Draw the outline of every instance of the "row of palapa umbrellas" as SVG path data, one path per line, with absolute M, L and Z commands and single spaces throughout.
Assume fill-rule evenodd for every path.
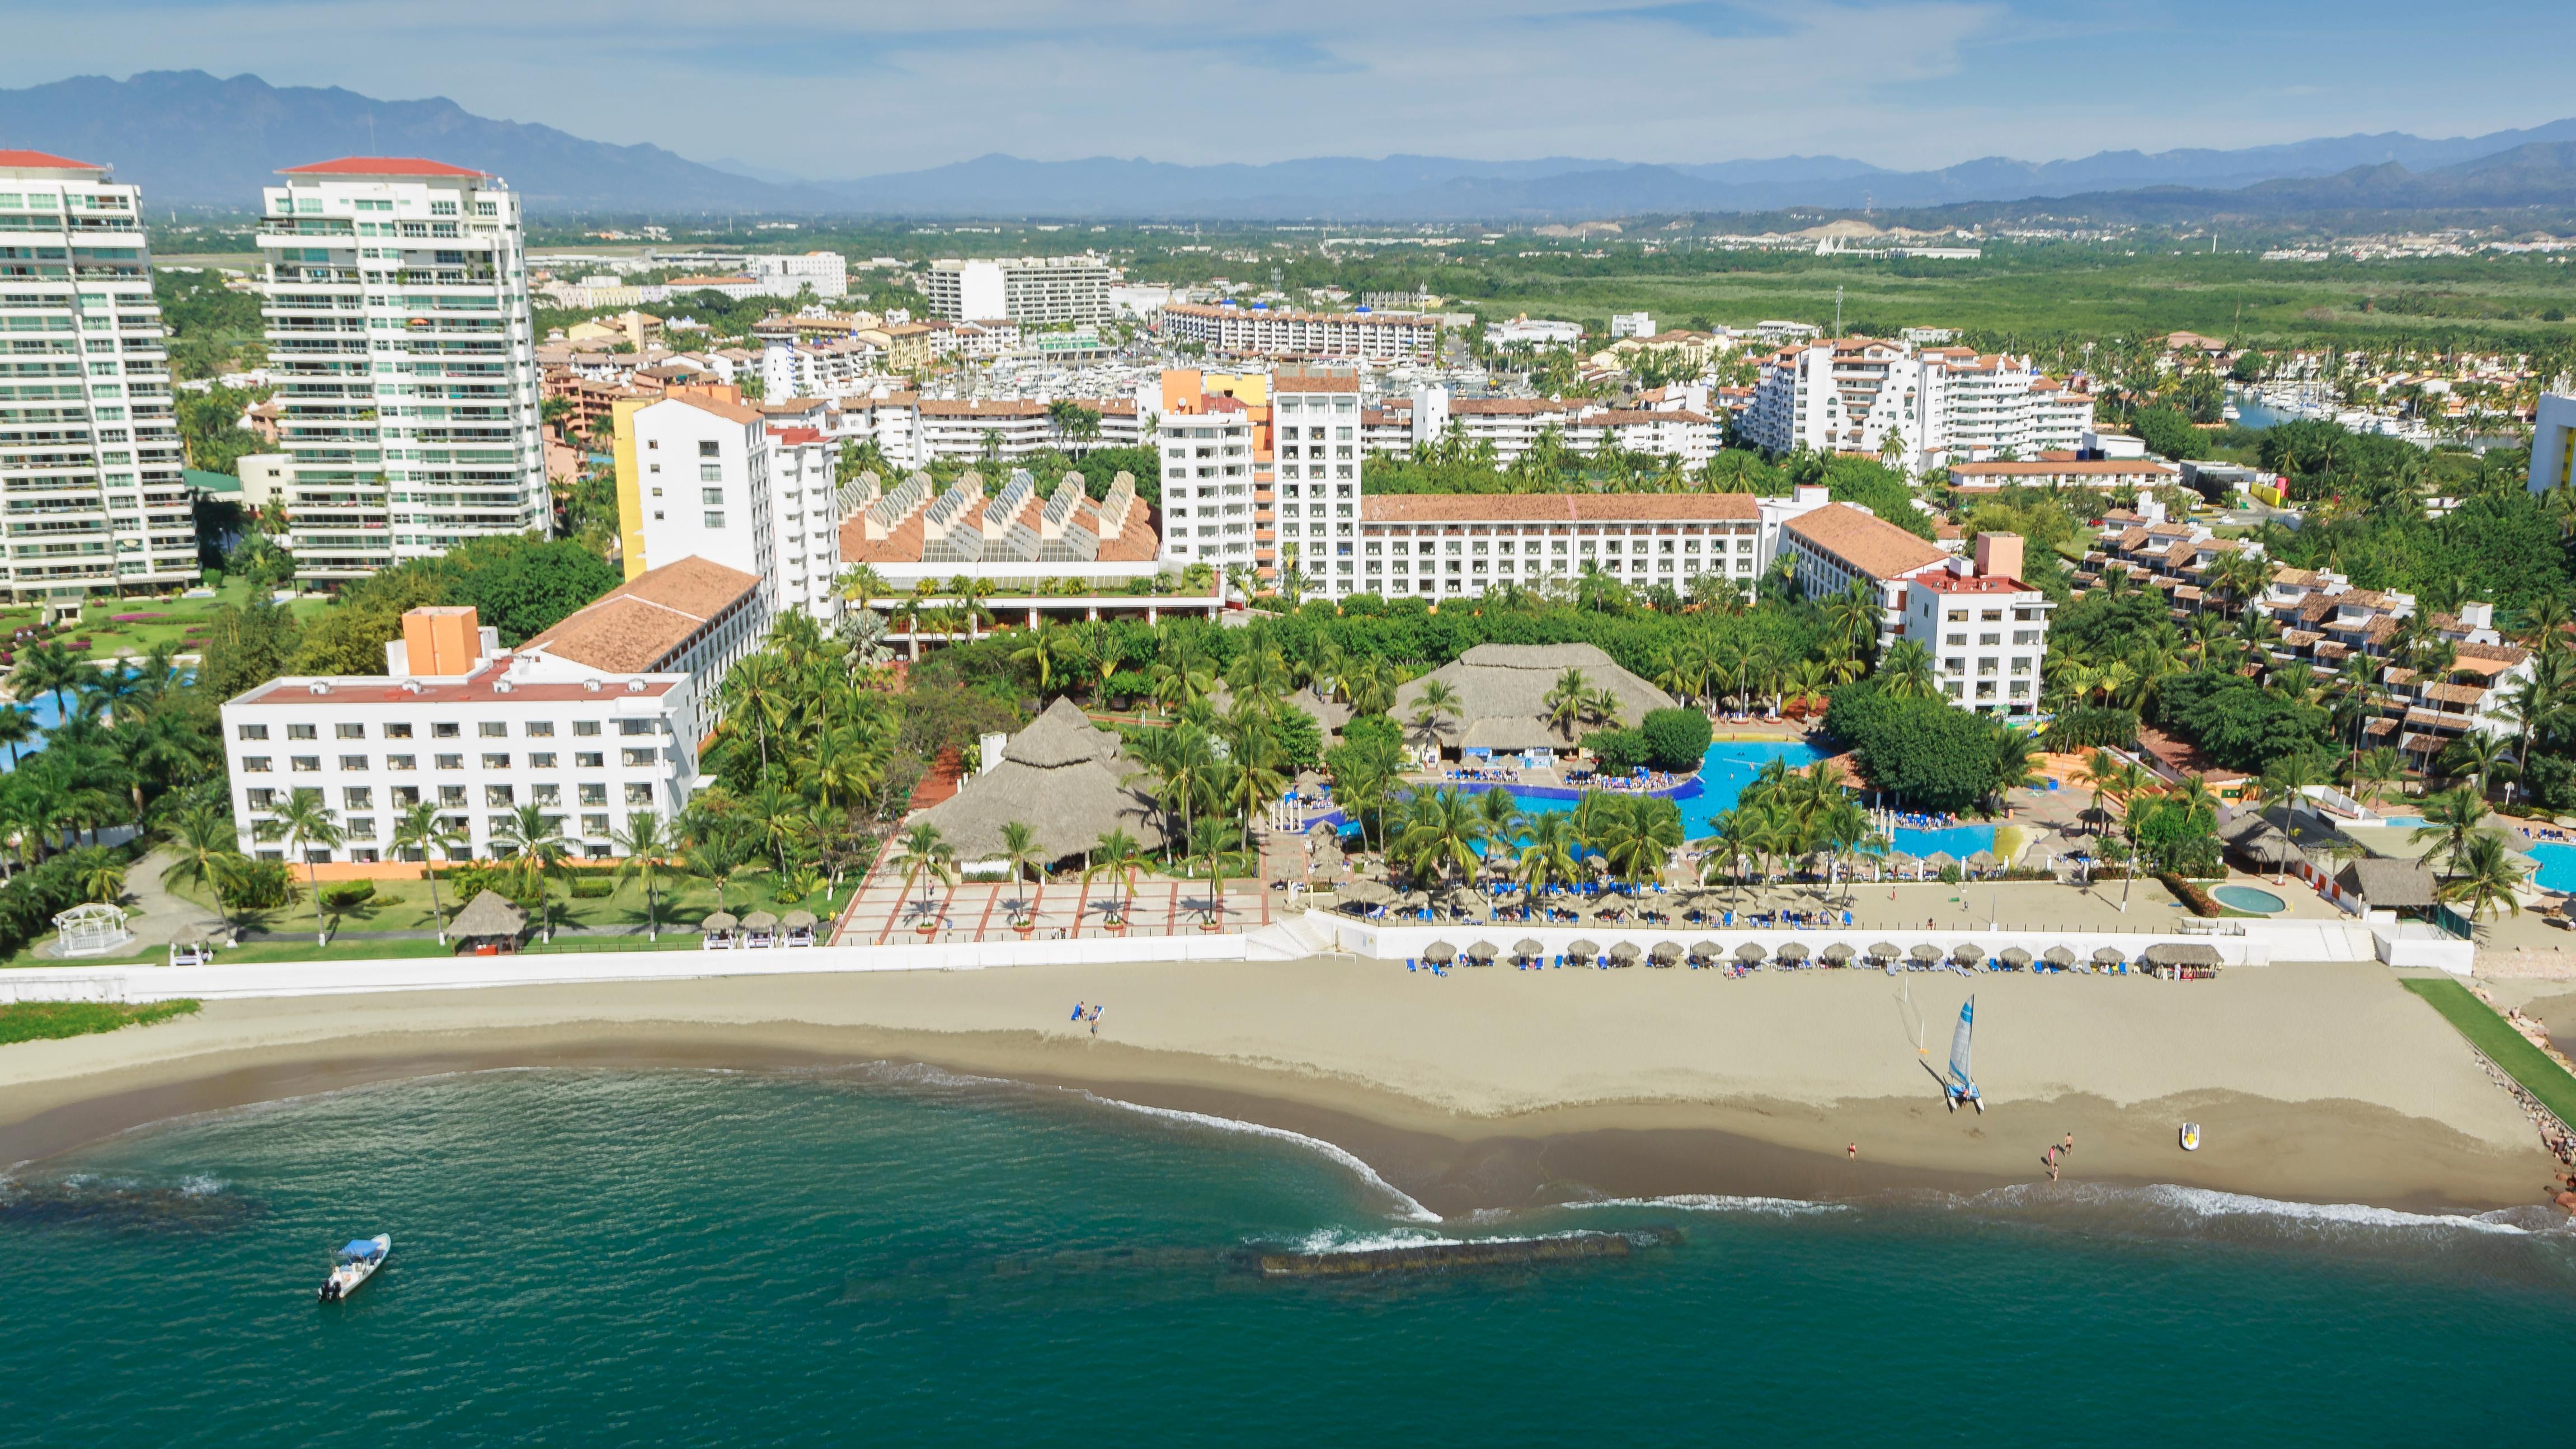
M 1754 942 L 1741 943 L 1733 950 L 1732 959 L 1748 966 L 1770 959 L 1801 966 L 1812 958 L 1841 966 L 1861 954 L 1874 963 L 1887 964 L 1906 959 L 1929 966 L 1946 960 L 1939 947 L 1919 943 L 1908 951 L 1890 942 L 1874 943 L 1861 952 L 1842 942 L 1831 943 L 1814 953 L 1804 942 L 1790 941 L 1769 950 Z M 1630 966 L 1642 960 L 1669 967 L 1686 959 L 1705 964 L 1725 959 L 1719 943 L 1703 940 L 1686 947 L 1668 940 L 1643 949 L 1628 941 L 1615 942 L 1605 954 L 1612 962 Z M 1474 964 L 1490 964 L 1503 954 L 1491 942 L 1477 941 L 1461 951 L 1447 942 L 1435 942 L 1423 949 L 1422 959 L 1443 966 L 1463 958 Z M 2217 965 L 2215 948 L 2187 944 L 2151 946 L 2142 958 L 2157 965 Z M 2020 947 L 2008 947 L 1993 958 L 2014 969 L 2027 969 L 2037 960 L 2061 968 L 2073 968 L 2080 958 L 2066 946 L 2051 946 L 2037 957 Z M 1974 967 L 1990 959 L 1984 947 L 1965 942 L 1951 949 L 1945 958 L 1960 967 Z M 1523 963 L 1544 963 L 1550 954 L 1536 939 L 1522 939 L 1512 947 L 1512 958 Z M 1565 954 L 1575 960 L 1592 961 L 1605 955 L 1597 943 L 1581 938 L 1570 943 Z M 2092 963 L 2111 967 L 2127 963 L 2127 955 L 2107 945 L 2091 952 Z
M 764 910 L 757 910 L 739 918 L 728 912 L 718 911 L 707 916 L 702 923 L 702 931 L 708 935 L 740 929 L 759 931 L 775 930 L 783 927 L 790 930 L 811 929 L 818 924 L 818 919 L 812 912 L 798 909 L 790 911 L 783 917 Z

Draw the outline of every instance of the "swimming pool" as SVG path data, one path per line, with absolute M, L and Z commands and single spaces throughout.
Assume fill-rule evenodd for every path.
M 1718 741 L 1708 748 L 1695 784 L 1673 798 L 1680 809 L 1685 839 L 1699 840 L 1713 833 L 1712 818 L 1733 808 L 1744 790 L 1773 759 L 1797 771 L 1829 756 L 1802 741 Z M 1894 849 L 1920 857 L 1943 851 L 1959 859 L 1994 846 L 1995 826 L 1983 824 L 1965 824 L 1934 829 L 1900 829 L 1894 832 Z M 1571 811 L 1577 802 L 1572 799 L 1539 797 L 1515 790 L 1516 799 L 1524 812 Z
M 2268 891 L 2246 885 L 2223 885 L 2213 889 L 2209 894 L 2220 904 L 2239 910 L 2262 915 L 2276 914 L 2286 909 L 2287 903 L 2284 899 Z
M 2517 846 L 2540 863 L 2533 878 L 2535 883 L 2545 889 L 2567 893 L 2576 893 L 2576 845 L 2553 842 L 2534 842 Z

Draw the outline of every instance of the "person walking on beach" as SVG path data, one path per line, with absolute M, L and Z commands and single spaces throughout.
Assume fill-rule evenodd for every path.
M 1071 1017 L 1072 1022 L 1080 1023 L 1085 1019 L 1086 1009 L 1085 1003 L 1078 1000 Z
M 2074 1145 L 2072 1132 L 2070 1131 L 2065 1134 L 2060 1150 L 2060 1157 L 2070 1156 Z
M 2049 1179 L 2053 1184 L 2059 1180 L 2058 1152 L 2053 1144 L 2044 1154 L 2044 1162 L 2047 1168 Z
M 1857 1156 L 1857 1144 L 1854 1142 L 1847 1146 L 1847 1160 L 1856 1164 Z
M 1089 1018 L 1091 1035 L 1096 1037 L 1098 1033 L 1098 1027 L 1101 1015 L 1105 1009 L 1105 1005 L 1095 1005 L 1091 1008 Z

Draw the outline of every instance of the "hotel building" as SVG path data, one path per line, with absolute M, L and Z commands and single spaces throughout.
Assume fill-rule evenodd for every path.
M 1716 575 L 1752 588 L 1760 571 L 1762 515 L 1750 494 L 1524 495 L 1390 495 L 1363 500 L 1361 534 L 1362 591 L 1390 597 L 1479 595 L 1496 586 L 1571 583 L 1593 568 L 1635 589 L 1664 584 L 1685 592 L 1702 575 Z
M 539 425 L 539 388 L 517 195 L 486 173 L 419 158 L 355 157 L 288 169 L 264 195 L 259 235 L 270 368 L 282 377 L 279 449 L 288 456 L 285 494 L 293 525 L 285 542 L 306 579 L 346 581 L 412 558 L 433 557 L 473 537 L 549 531 L 550 503 Z
M 1105 323 L 1113 319 L 1108 295 L 1114 272 L 1107 261 L 1096 255 L 934 261 L 923 281 L 929 311 L 952 321 L 1007 320 L 1025 325 L 1051 326 Z
M 13 600 L 77 600 L 94 591 L 161 591 L 195 581 L 198 570 L 195 531 L 174 415 L 166 335 L 154 295 L 138 187 L 113 183 L 106 166 L 25 150 L 0 150 L 0 327 L 9 361 L 0 370 L 0 510 L 5 510 L 5 559 L 0 562 L 0 585 Z
M 1390 362 L 1402 361 L 1429 362 L 1437 351 L 1440 321 L 1430 316 L 1390 313 L 1316 313 L 1228 303 L 1213 305 L 1173 303 L 1157 311 L 1157 327 L 1168 343 L 1201 343 L 1212 354 L 1231 357 L 1271 357 Z
M 659 397 L 618 404 L 616 450 L 626 573 L 631 580 L 668 561 L 706 559 L 761 580 L 770 612 L 801 611 L 828 625 L 839 616 L 840 518 L 835 499 L 836 444 L 811 427 L 776 426 L 729 388 L 682 384 Z

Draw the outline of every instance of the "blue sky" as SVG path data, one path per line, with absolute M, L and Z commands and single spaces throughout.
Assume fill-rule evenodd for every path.
M 596 140 L 654 142 L 700 158 L 728 155 L 818 178 L 907 169 L 998 151 L 1047 160 L 1104 153 L 1192 163 L 1405 152 L 1499 158 L 1563 155 L 1677 162 L 1829 152 L 1911 169 L 1996 154 L 2045 160 L 2119 148 L 2232 147 L 2359 132 L 2477 134 L 2576 114 L 2563 45 L 2569 6 L 2509 0 L 1892 0 L 1888 3 L 1703 0 L 1311 0 L 1293 5 L 1164 0 L 912 0 L 686 0 L 443 0 L 437 5 L 291 0 L 0 0 L 0 87 L 87 73 L 196 68 L 403 99 L 442 94 L 483 115 L 550 124 Z

